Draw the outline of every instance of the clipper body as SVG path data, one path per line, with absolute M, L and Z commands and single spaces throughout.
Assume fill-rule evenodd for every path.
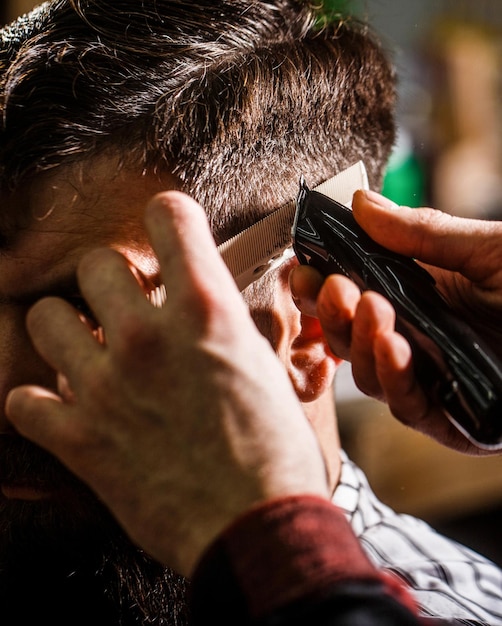
M 373 241 L 357 223 L 350 209 L 320 193 L 309 190 L 302 180 L 298 196 L 295 219 L 292 232 L 294 250 L 300 262 L 315 267 L 325 276 L 332 273 L 344 274 L 354 281 L 361 290 L 373 290 L 385 296 L 396 310 L 396 328 L 409 342 L 413 352 L 416 375 L 424 389 L 434 400 L 440 402 L 454 425 L 471 441 L 482 449 L 502 449 L 502 364 L 470 327 L 455 314 L 436 288 L 433 277 L 413 260 L 388 250 Z

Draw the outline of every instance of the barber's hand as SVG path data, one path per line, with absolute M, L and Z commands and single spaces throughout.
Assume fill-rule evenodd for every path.
M 95 490 L 138 544 L 166 564 L 188 575 L 204 549 L 227 524 L 251 506 L 266 499 L 304 493 L 328 496 L 325 467 L 316 439 L 288 377 L 269 344 L 257 330 L 247 308 L 215 246 L 201 206 L 179 192 L 166 192 L 156 197 L 146 211 L 146 223 L 152 245 L 158 257 L 168 299 L 162 308 L 152 307 L 121 254 L 102 248 L 84 257 L 77 271 L 82 293 L 103 330 L 105 341 L 100 343 L 69 304 L 55 297 L 39 301 L 28 314 L 28 328 L 37 350 L 67 381 L 58 394 L 28 385 L 11 391 L 7 401 L 7 415 L 19 432 L 49 450 Z
M 403 422 L 458 450 L 475 454 L 485 453 L 469 443 L 448 420 L 439 406 L 432 406 L 415 379 L 410 347 L 406 340 L 394 330 L 395 313 L 390 303 L 378 294 L 369 291 L 361 294 L 357 286 L 345 277 L 332 275 L 326 281 L 312 268 L 302 266 L 294 268 L 290 281 L 293 296 L 303 313 L 318 316 L 332 351 L 338 356 L 351 362 L 355 382 L 364 393 L 387 402 L 393 414 Z M 430 208 L 413 209 L 397 206 L 376 193 L 360 191 L 353 196 L 354 217 L 370 236 L 385 247 L 420 261 L 436 279 L 438 288 L 461 318 L 470 323 L 502 358 L 502 223 L 456 217 Z

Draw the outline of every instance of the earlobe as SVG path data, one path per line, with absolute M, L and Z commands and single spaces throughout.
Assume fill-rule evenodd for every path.
M 301 314 L 293 301 L 287 278 L 290 270 L 285 270 L 285 274 L 278 282 L 278 289 L 275 298 L 276 322 L 275 347 L 281 359 L 284 363 L 299 399 L 305 403 L 314 401 L 324 394 L 332 385 L 335 372 L 338 366 L 342 361 L 333 355 L 328 346 L 323 334 L 321 326 L 317 318 L 312 317 Z
M 289 357 L 287 367 L 289 375 L 299 399 L 305 403 L 314 401 L 326 392 L 332 386 L 335 370 L 342 361 L 333 355 L 326 344 L 319 321 L 315 318 L 301 315 L 300 320 L 301 331 L 292 339 L 289 349 Z

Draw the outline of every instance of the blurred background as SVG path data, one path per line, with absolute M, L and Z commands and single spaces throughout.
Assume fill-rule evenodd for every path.
M 454 214 L 491 219 L 502 219 L 502 119 L 501 110 L 502 0 L 324 0 L 331 9 L 352 12 L 370 22 L 379 34 L 394 60 L 399 75 L 399 138 L 387 170 L 384 193 L 399 203 L 415 207 L 427 204 Z M 380 498 L 397 510 L 420 516 L 445 533 L 480 551 L 502 565 L 502 543 L 499 538 L 502 521 L 502 456 L 487 458 L 468 457 L 448 450 L 396 422 L 383 404 L 366 398 L 354 388 L 349 365 L 345 365 L 338 376 L 336 392 L 344 446 L 352 457 L 365 471 Z M 0 19 L 4 24 L 39 4 L 29 0 L 2 0 Z

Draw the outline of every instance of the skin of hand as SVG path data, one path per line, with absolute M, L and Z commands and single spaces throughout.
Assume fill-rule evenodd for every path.
M 404 423 L 459 451 L 474 454 L 490 453 L 474 446 L 450 423 L 440 407 L 431 405 L 414 376 L 411 349 L 406 340 L 394 330 L 395 314 L 389 302 L 379 294 L 369 291 L 362 294 L 353 282 L 341 275 L 331 275 L 325 281 L 317 271 L 306 266 L 295 267 L 290 276 L 290 287 L 297 306 L 305 314 L 319 318 L 329 345 L 334 354 L 351 362 L 355 383 L 365 394 L 387 402 L 394 416 Z M 502 357 L 502 329 L 500 323 L 502 308 L 502 222 L 461 218 L 430 208 L 400 207 L 373 191 L 359 191 L 354 194 L 352 209 L 356 220 L 374 240 L 391 250 L 415 258 L 434 276 L 438 288 L 461 318 L 470 323 L 498 355 Z
M 49 450 L 94 489 L 136 543 L 165 564 L 188 576 L 205 548 L 237 516 L 263 500 L 304 493 L 328 497 L 325 467 L 316 438 L 285 371 L 266 339 L 259 333 L 234 282 L 216 248 L 202 208 L 180 192 L 167 192 L 157 195 L 147 208 L 145 223 L 159 261 L 168 299 L 161 308 L 152 306 L 124 258 L 114 250 L 100 248 L 83 257 L 77 272 L 81 292 L 102 329 L 100 341 L 71 305 L 58 298 L 45 298 L 33 306 L 26 321 L 36 349 L 61 376 L 59 395 L 37 386 L 23 386 L 10 391 L 6 405 L 7 414 L 17 431 Z

